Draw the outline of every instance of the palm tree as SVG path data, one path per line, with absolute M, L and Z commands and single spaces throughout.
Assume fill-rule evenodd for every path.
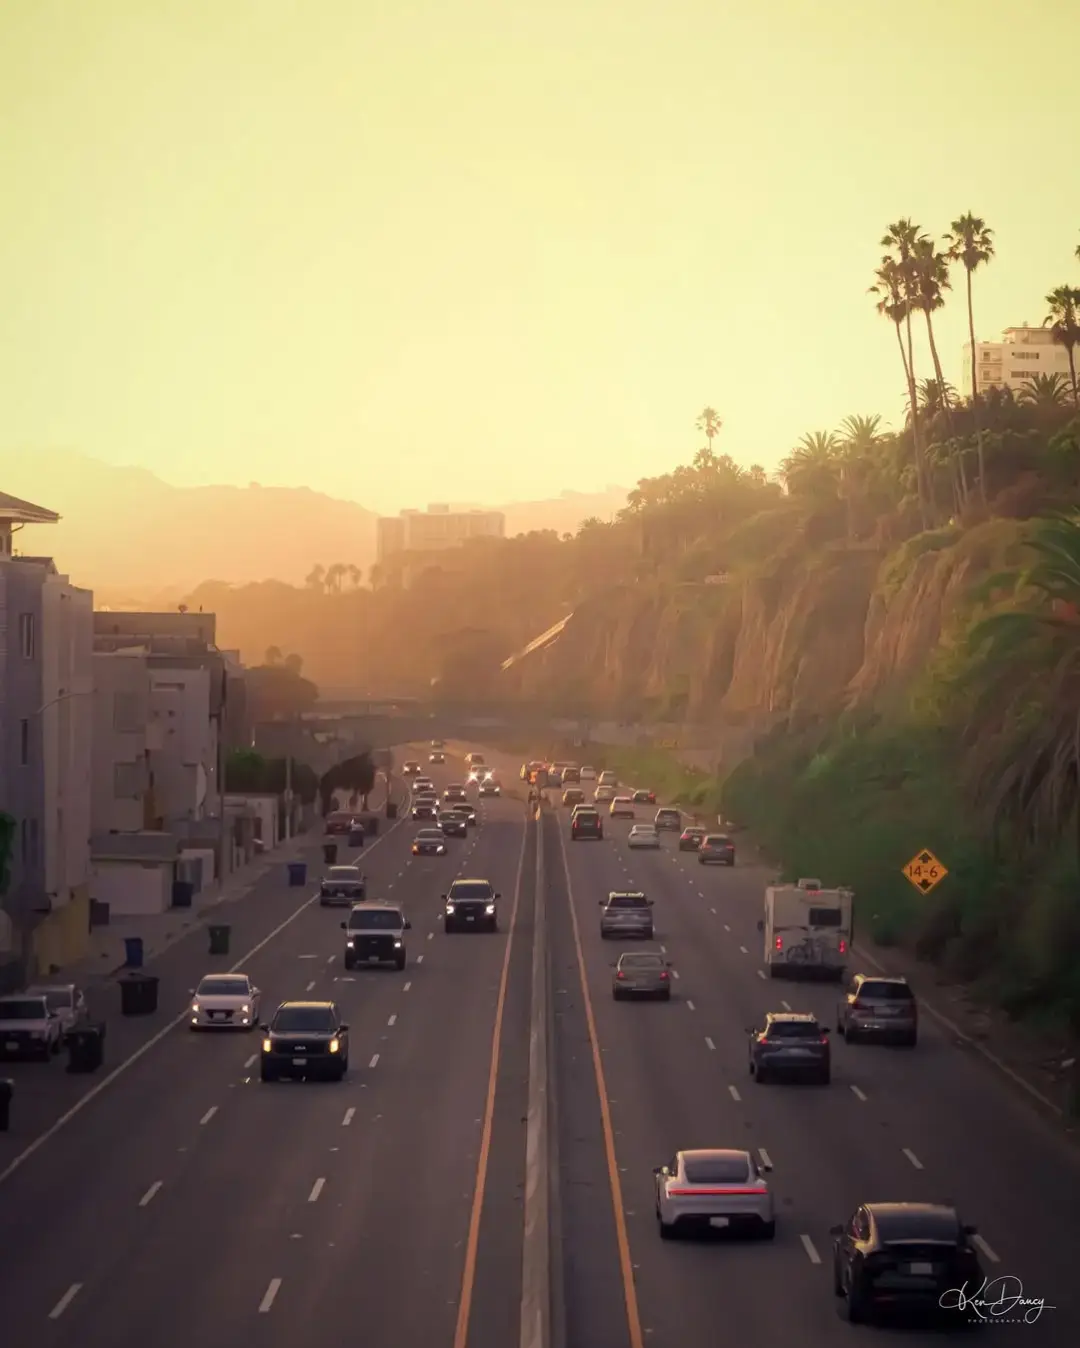
M 1055 288 L 1044 300 L 1049 309 L 1042 326 L 1049 326 L 1054 342 L 1064 347 L 1067 353 L 1074 404 L 1080 407 L 1080 393 L 1078 389 L 1075 356 L 1075 348 L 1080 342 L 1080 288 L 1062 285 Z
M 1068 380 L 1061 372 L 1047 373 L 1036 373 L 1026 380 L 1017 393 L 1017 399 L 1020 403 L 1040 409 L 1050 409 L 1064 406 L 1068 398 Z
M 712 447 L 712 441 L 722 428 L 722 420 L 714 408 L 707 406 L 697 419 L 696 426 L 706 435 L 710 452 Z
M 946 237 L 950 259 L 962 262 L 965 269 L 971 366 L 971 384 L 972 410 L 976 426 L 980 494 L 985 505 L 986 497 L 986 479 L 982 432 L 979 415 L 975 331 L 973 317 L 973 295 L 972 276 L 979 266 L 989 262 L 994 256 L 993 231 L 988 228 L 984 220 L 969 212 L 954 220 Z
M 276 666 L 282 661 L 283 655 L 281 648 L 271 644 L 267 649 L 264 655 L 264 664 L 271 667 Z
M 325 589 L 333 593 L 339 593 L 342 587 L 342 581 L 347 569 L 343 563 L 334 563 L 325 571 Z
M 1080 512 L 1039 520 L 1028 543 L 1036 558 L 1027 569 L 992 577 L 984 587 L 987 593 L 1012 587 L 1014 605 L 979 622 L 968 637 L 968 648 L 974 664 L 958 688 L 968 707 L 968 737 L 973 747 L 972 770 L 977 799 L 990 806 L 994 816 L 1018 822 L 1029 839 L 1042 833 L 1056 839 L 1071 825 L 1080 848 Z
M 934 241 L 926 236 L 915 241 L 912 263 L 915 283 L 915 304 L 924 312 L 929 343 L 938 387 L 944 394 L 949 388 L 945 380 L 935 341 L 932 314 L 943 308 L 945 303 L 944 292 L 951 288 L 948 253 L 938 251 Z M 946 395 L 943 406 L 947 418 L 949 413 L 949 403 Z
M 878 297 L 877 311 L 894 324 L 903 363 L 909 406 L 918 406 L 913 366 L 910 357 L 910 304 L 902 265 L 895 258 L 885 256 L 875 273 L 875 283 L 868 292 Z M 928 523 L 927 514 L 926 477 L 916 419 L 912 427 L 915 459 L 917 492 L 924 528 Z M 905 348 L 902 330 L 903 324 L 907 327 L 909 346 Z
M 780 473 L 790 495 L 837 498 L 840 482 L 840 467 L 838 461 L 839 440 L 832 432 L 816 431 L 803 436 L 799 443 L 780 463 Z
M 305 580 L 305 586 L 316 591 L 322 591 L 325 585 L 326 571 L 324 567 L 320 564 L 316 564 L 308 575 Z

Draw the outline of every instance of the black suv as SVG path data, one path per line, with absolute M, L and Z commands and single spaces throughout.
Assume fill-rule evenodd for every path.
M 493 888 L 489 881 L 480 879 L 461 879 L 453 881 L 449 893 L 443 895 L 445 930 L 448 934 L 457 931 L 483 929 L 492 932 L 498 931 L 497 901 L 502 897 Z
M 760 1085 L 773 1078 L 808 1078 L 827 1085 L 831 1078 L 831 1058 L 828 1028 L 821 1026 L 814 1015 L 807 1013 L 775 1013 L 766 1014 L 764 1025 L 749 1030 L 749 1072 Z
M 329 1001 L 287 1001 L 280 1004 L 271 1022 L 260 1026 L 263 1036 L 260 1069 L 261 1081 L 275 1081 L 283 1077 L 320 1077 L 341 1081 L 347 1072 L 349 1047 L 348 1026 L 342 1020 L 338 1005 Z
M 581 838 L 603 839 L 603 824 L 599 811 L 593 808 L 585 809 L 578 808 L 575 812 L 572 819 L 571 832 L 571 840 L 577 840 Z

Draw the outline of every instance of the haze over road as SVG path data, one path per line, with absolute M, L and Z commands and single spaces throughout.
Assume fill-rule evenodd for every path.
M 248 959 L 239 959 L 306 900 L 254 892 L 236 962 L 264 991 L 264 1018 L 285 997 L 335 998 L 351 1028 L 351 1070 L 343 1084 L 260 1084 L 258 1036 L 167 1034 L 10 1174 L 9 1162 L 88 1086 L 45 1068 L 17 1068 L 16 1130 L 0 1139 L 0 1329 L 12 1348 L 82 1348 L 90 1340 L 118 1348 L 365 1343 L 370 1348 L 509 1348 L 519 1342 L 535 878 L 540 848 L 554 1034 L 552 1079 L 557 1169 L 554 1284 L 565 1315 L 565 1348 L 714 1348 L 717 1343 L 821 1346 L 867 1340 L 875 1332 L 842 1323 L 832 1293 L 828 1229 L 864 1200 L 949 1199 L 980 1229 L 991 1273 L 1014 1275 L 1049 1306 L 1035 1324 L 995 1327 L 995 1343 L 1080 1343 L 1073 1287 L 1080 1172 L 1070 1147 L 990 1072 L 925 1023 L 915 1052 L 835 1044 L 831 1087 L 758 1087 L 747 1074 L 745 1028 L 785 1002 L 832 1023 L 837 989 L 762 979 L 757 921 L 766 874 L 752 865 L 713 869 L 671 850 L 628 853 L 625 825 L 610 820 L 604 842 L 570 844 L 565 810 L 527 819 L 522 800 L 481 800 L 479 825 L 444 858 L 411 858 L 414 825 L 403 820 L 361 858 L 371 897 L 402 901 L 412 922 L 407 969 L 342 971 L 341 911 L 309 905 Z M 771 1159 L 779 1214 L 776 1243 L 660 1242 L 656 1229 L 651 1171 L 680 1147 L 745 1146 Z M 597 899 L 620 888 L 643 888 L 655 902 L 656 934 L 677 974 L 670 1004 L 613 1003 L 610 965 L 622 947 L 599 939 Z M 488 877 L 503 896 L 498 934 L 445 935 L 440 898 L 456 874 Z M 209 963 L 200 942 L 187 939 L 162 958 L 162 1011 L 146 1035 L 174 1016 Z M 439 786 L 463 778 L 460 761 L 432 771 Z M 504 786 L 517 787 L 515 767 L 501 759 Z

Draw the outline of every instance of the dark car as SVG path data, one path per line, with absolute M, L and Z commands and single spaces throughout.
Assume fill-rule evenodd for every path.
M 447 836 L 466 837 L 468 829 L 468 825 L 464 816 L 451 810 L 444 810 L 438 814 L 438 825 L 443 834 Z
M 449 803 L 454 803 L 465 802 L 469 799 L 464 785 L 456 783 L 448 785 L 443 792 L 443 800 Z
M 429 758 L 429 763 L 435 765 L 444 765 L 446 760 L 444 751 L 440 750 L 435 750 L 430 753 Z
M 404 775 L 411 776 L 419 775 L 421 769 L 419 762 L 411 760 L 404 763 L 402 771 Z
M 439 812 L 437 806 L 434 802 L 420 801 L 413 805 L 411 811 L 411 816 L 413 820 L 436 820 Z
M 634 790 L 632 799 L 635 804 L 656 804 L 656 795 L 654 791 L 644 789 Z
M 807 1013 L 767 1013 L 763 1026 L 749 1030 L 749 1071 L 758 1084 L 781 1078 L 808 1078 L 827 1085 L 831 1078 L 831 1054 L 827 1028 L 822 1027 L 814 1015 Z
M 698 849 L 698 859 L 700 864 L 721 864 L 731 866 L 735 866 L 735 847 L 733 842 L 728 836 L 719 834 L 707 834 L 702 841 Z
M 280 1004 L 271 1022 L 260 1026 L 263 1035 L 260 1071 L 262 1081 L 267 1082 L 289 1077 L 343 1079 L 348 1069 L 349 1042 L 347 1025 L 343 1022 L 338 1005 L 329 1001 L 287 1001 Z
M 460 879 L 454 881 L 448 893 L 442 896 L 444 904 L 444 928 L 447 933 L 457 931 L 483 929 L 493 932 L 498 930 L 497 903 L 501 896 L 486 879 Z
M 848 1321 L 859 1324 L 873 1320 L 879 1312 L 921 1311 L 965 1325 L 972 1323 L 973 1311 L 961 1308 L 958 1292 L 966 1287 L 969 1296 L 977 1295 L 985 1276 L 971 1238 L 977 1234 L 975 1227 L 963 1225 L 953 1207 L 929 1203 L 873 1203 L 861 1205 L 845 1225 L 832 1227 L 835 1295 L 845 1299 Z
M 689 851 L 698 852 L 707 834 L 707 829 L 692 826 L 684 829 L 680 835 L 679 846 L 679 851 Z
M 325 835 L 345 835 L 361 827 L 351 811 L 334 811 L 326 817 L 325 830 Z
M 599 840 L 603 839 L 603 823 L 599 812 L 594 808 L 578 808 L 573 815 L 571 830 L 571 840 L 577 840 L 583 838 L 590 838 Z
M 358 867 L 349 865 L 331 866 L 320 883 L 320 906 L 332 906 L 339 903 L 350 904 L 363 900 L 366 895 L 366 878 Z
M 469 803 L 455 803 L 450 807 L 450 812 L 456 814 L 465 819 L 467 826 L 474 826 L 477 822 L 477 812 L 476 807 Z
M 672 831 L 679 832 L 682 828 L 682 814 L 677 808 L 665 807 L 658 810 L 654 818 L 654 826 L 661 831 Z
M 420 856 L 445 855 L 447 850 L 445 835 L 441 829 L 430 828 L 420 830 L 414 839 L 412 850 L 413 856 Z
M 343 961 L 346 969 L 351 970 L 360 965 L 378 964 L 390 964 L 400 971 L 406 967 L 407 956 L 404 933 L 412 928 L 401 907 L 391 904 L 364 904 L 352 907 L 347 921 L 340 924 L 347 935 Z
M 843 1003 L 837 1009 L 837 1030 L 849 1045 L 865 1038 L 896 1042 L 908 1047 L 915 1047 L 918 1037 L 918 1005 L 912 989 L 905 978 L 857 974 L 849 986 Z
M 499 783 L 493 778 L 488 778 L 479 783 L 478 793 L 480 797 L 499 797 L 501 794 L 501 788 Z
M 562 783 L 564 786 L 579 784 L 581 780 L 580 769 L 575 766 L 568 766 L 562 770 Z

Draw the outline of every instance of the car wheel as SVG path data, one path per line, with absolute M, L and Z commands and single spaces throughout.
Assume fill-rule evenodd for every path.
M 354 969 L 355 965 L 353 960 L 347 957 L 344 961 L 344 967 L 346 971 L 350 971 Z
M 335 1080 L 339 1082 L 343 1081 L 348 1072 L 349 1068 L 348 1058 L 341 1065 L 336 1075 Z
M 757 1084 L 766 1084 L 767 1076 L 765 1070 L 759 1067 L 755 1072 L 754 1077 Z
M 748 1063 L 748 1073 L 752 1078 L 755 1074 L 755 1065 L 753 1059 L 750 1059 Z
M 918 1040 L 917 1032 L 906 1037 L 903 1041 L 903 1047 L 913 1048 L 916 1047 Z
M 667 987 L 661 994 L 661 1000 L 670 1002 L 671 998 L 671 989 Z
M 849 1286 L 846 1295 L 845 1311 L 848 1322 L 852 1324 L 861 1324 L 866 1323 L 868 1316 L 868 1308 L 864 1298 L 856 1292 L 855 1286 Z
M 673 1226 L 665 1223 L 658 1212 L 657 1217 L 658 1227 L 660 1238 L 664 1240 L 671 1240 L 675 1239 L 675 1232 Z
M 766 1241 L 771 1241 L 775 1239 L 776 1229 L 776 1224 L 774 1220 L 761 1224 L 759 1232 L 759 1238 Z
M 819 1084 L 826 1086 L 830 1085 L 831 1081 L 831 1069 L 825 1069 L 819 1076 Z
M 834 1252 L 833 1263 L 833 1285 L 834 1295 L 841 1298 L 845 1295 L 840 1273 L 838 1262 Z
M 267 1083 L 273 1082 L 277 1080 L 276 1074 L 269 1070 L 265 1066 L 260 1068 L 260 1078 L 262 1082 Z
M 406 966 L 406 956 L 403 954 L 398 956 L 395 962 L 397 970 L 400 971 L 404 970 Z
M 454 925 L 449 921 L 444 922 L 444 930 L 446 934 L 451 934 L 454 930 Z

